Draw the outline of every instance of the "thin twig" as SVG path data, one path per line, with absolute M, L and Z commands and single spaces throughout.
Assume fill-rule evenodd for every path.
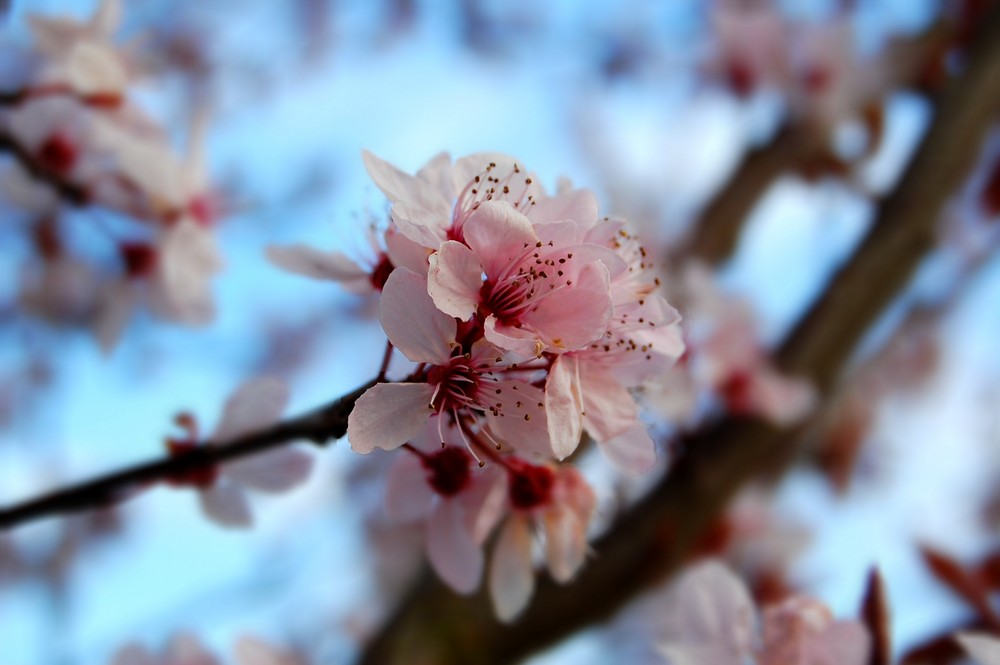
M 132 467 L 33 499 L 0 510 L 0 530 L 7 530 L 36 519 L 105 507 L 126 500 L 151 484 L 190 475 L 195 472 L 209 469 L 219 464 L 280 447 L 298 440 L 309 440 L 319 445 L 325 444 L 328 440 L 341 438 L 346 434 L 348 417 L 357 398 L 376 382 L 372 381 L 322 407 L 298 417 L 280 422 L 266 429 L 244 435 L 226 443 L 197 446 L 186 451 Z

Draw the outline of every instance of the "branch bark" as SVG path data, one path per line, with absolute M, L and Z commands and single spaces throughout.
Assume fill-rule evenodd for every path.
M 445 665 L 471 662 L 490 665 L 517 661 L 585 627 L 608 618 L 638 594 L 672 573 L 684 563 L 694 542 L 743 484 L 767 472 L 785 468 L 798 451 L 797 440 L 807 426 L 783 432 L 756 421 L 729 419 L 685 440 L 684 453 L 671 473 L 593 544 L 594 558 L 569 586 L 560 586 L 542 575 L 532 605 L 514 625 L 503 625 L 494 620 L 484 591 L 469 598 L 458 597 L 434 578 L 424 577 L 369 646 L 359 661 L 366 665 L 404 663 Z M 966 69 L 942 94 L 934 121 L 897 188 L 879 208 L 876 219 L 865 240 L 779 350 L 776 358 L 785 371 L 812 379 L 823 394 L 829 393 L 838 375 L 863 335 L 909 280 L 917 266 L 934 246 L 936 223 L 949 198 L 969 172 L 1000 105 L 1000 41 L 991 38 L 1000 31 L 1000 11 L 994 10 L 984 23 Z
M 791 122 L 781 129 L 770 143 L 749 150 L 727 182 L 705 206 L 689 236 L 672 252 L 674 259 L 691 258 L 713 265 L 721 264 L 735 252 L 744 226 L 752 211 L 774 183 L 782 176 L 813 162 L 829 159 L 825 140 L 821 141 L 807 124 Z M 881 57 L 886 63 L 893 63 L 894 83 L 901 87 L 910 87 L 918 83 L 923 75 L 928 58 L 951 40 L 957 27 L 942 19 L 918 37 L 901 39 L 892 44 Z
M 264 430 L 250 433 L 223 444 L 201 445 L 184 452 L 135 466 L 33 499 L 0 510 L 0 530 L 7 530 L 36 519 L 105 507 L 127 500 L 151 484 L 191 475 L 200 470 L 205 470 L 225 462 L 271 450 L 298 440 L 309 440 L 319 445 L 345 436 L 347 428 L 347 420 L 355 402 L 375 382 L 371 382 L 303 416 L 280 422 Z

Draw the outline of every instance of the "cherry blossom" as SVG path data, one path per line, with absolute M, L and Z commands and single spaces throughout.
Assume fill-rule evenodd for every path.
M 390 519 L 399 522 L 426 521 L 426 546 L 430 563 L 439 576 L 458 593 L 470 593 L 478 587 L 484 565 L 482 545 L 502 515 L 503 476 L 496 464 L 480 469 L 463 446 L 451 444 L 441 447 L 436 440 L 436 428 L 429 426 L 424 435 L 413 439 L 406 447 L 412 454 L 398 454 L 387 475 L 386 511 Z
M 756 326 L 749 304 L 720 292 L 707 268 L 691 263 L 684 271 L 683 276 L 691 358 L 684 368 L 692 373 L 695 386 L 707 387 L 719 397 L 728 412 L 762 417 L 777 425 L 787 426 L 798 422 L 814 408 L 817 397 L 813 388 L 804 381 L 783 376 L 774 369 L 757 339 Z
M 613 463 L 627 473 L 638 474 L 648 470 L 656 459 L 654 445 L 645 427 L 638 420 L 638 405 L 629 390 L 666 372 L 685 351 L 679 315 L 655 290 L 660 281 L 652 274 L 652 264 L 647 261 L 646 252 L 620 221 L 603 223 L 588 232 L 614 250 L 627 268 L 619 273 L 610 285 L 613 313 L 603 336 L 582 349 L 568 352 L 556 358 L 546 384 L 546 393 L 550 432 L 558 458 L 563 458 L 575 449 L 582 429 L 595 439 Z
M 313 458 L 301 450 L 290 448 L 283 448 L 245 459 L 226 463 L 218 469 L 211 468 L 194 476 L 175 479 L 178 484 L 192 485 L 198 488 L 199 503 L 205 515 L 223 527 L 246 528 L 252 526 L 253 518 L 246 490 L 268 493 L 283 493 L 303 483 L 311 472 Z M 284 383 L 274 378 L 258 378 L 241 385 L 227 400 L 220 420 L 206 445 L 222 446 L 245 434 L 262 429 L 278 421 L 284 411 L 288 398 L 288 390 Z M 168 446 L 174 454 L 182 454 L 197 444 L 197 427 L 189 416 L 179 418 L 179 422 L 188 432 L 188 437 L 181 439 L 168 439 Z
M 688 569 L 669 589 L 659 626 L 660 652 L 669 665 L 832 665 L 862 665 L 868 661 L 871 640 L 865 628 L 857 621 L 835 620 L 824 605 L 810 598 L 794 597 L 758 612 L 743 582 L 718 562 L 709 561 Z
M 525 609 L 534 591 L 534 543 L 536 534 L 544 538 L 544 561 L 553 578 L 562 584 L 570 581 L 584 564 L 587 548 L 587 532 L 596 502 L 593 490 L 579 472 L 571 466 L 538 466 L 511 456 L 503 462 L 508 479 L 507 497 L 510 515 L 500 530 L 490 564 L 489 587 L 495 613 L 501 621 L 511 622 Z
M 409 359 L 426 367 L 416 377 L 422 381 L 378 384 L 361 395 L 349 418 L 348 437 L 354 451 L 365 454 L 376 448 L 393 449 L 419 435 L 432 415 L 442 427 L 444 418 L 452 418 L 464 436 L 476 438 L 480 433 L 492 444 L 516 445 L 519 450 L 545 455 L 550 453 L 542 389 L 522 380 L 511 378 L 518 369 L 517 362 L 482 338 L 469 345 L 458 342 L 459 327 L 455 319 L 435 308 L 427 291 L 425 278 L 405 268 L 397 268 L 386 281 L 380 304 L 380 320 L 390 342 Z M 476 455 L 470 442 L 469 451 Z

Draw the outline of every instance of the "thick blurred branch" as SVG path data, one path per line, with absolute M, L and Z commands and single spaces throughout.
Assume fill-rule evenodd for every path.
M 719 264 L 727 260 L 737 248 L 742 229 L 753 210 L 774 183 L 783 175 L 802 169 L 811 163 L 830 161 L 828 141 L 816 134 L 815 128 L 806 123 L 790 121 L 768 144 L 753 148 L 746 153 L 728 180 L 702 210 L 689 235 L 672 253 L 675 258 L 691 257 L 710 264 Z M 891 65 L 894 80 L 888 84 L 906 88 L 919 83 L 931 57 L 940 51 L 953 36 L 956 26 L 941 19 L 918 37 L 895 40 L 881 57 Z
M 346 434 L 348 417 L 358 397 L 375 382 L 371 382 L 321 407 L 300 417 L 283 421 L 263 430 L 247 434 L 225 443 L 198 446 L 181 453 L 139 465 L 0 510 L 0 530 L 6 530 L 36 519 L 105 507 L 131 498 L 140 490 L 154 483 L 187 477 L 225 462 L 271 450 L 299 440 L 309 440 L 321 445 L 331 439 L 338 439 Z
M 786 467 L 798 450 L 797 439 L 806 426 L 785 433 L 759 422 L 731 418 L 685 440 L 684 453 L 669 475 L 593 544 L 594 557 L 572 584 L 560 587 L 543 575 L 532 605 L 515 625 L 502 625 L 494 619 L 484 591 L 470 598 L 459 597 L 432 578 L 425 576 L 361 657 L 361 663 L 387 665 L 396 663 L 445 665 L 471 662 L 486 665 L 517 661 L 589 625 L 609 618 L 624 604 L 683 565 L 695 540 L 717 516 L 740 487 L 762 474 Z M 823 394 L 828 394 L 858 342 L 899 292 L 934 245 L 936 223 L 950 197 L 967 176 L 1000 106 L 1000 39 L 1000 12 L 994 10 L 982 26 L 965 71 L 949 85 L 938 102 L 936 117 L 896 190 L 885 200 L 866 239 L 780 349 L 776 358 L 785 371 L 812 379 Z

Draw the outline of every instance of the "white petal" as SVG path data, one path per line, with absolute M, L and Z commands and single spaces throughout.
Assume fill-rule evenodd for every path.
M 102 296 L 102 303 L 94 324 L 94 334 L 103 353 L 109 354 L 117 344 L 135 308 L 137 296 L 132 284 L 125 280 L 121 280 L 110 285 Z
M 976 660 L 977 665 L 1000 665 L 1000 639 L 991 636 L 968 633 L 959 633 L 956 638 L 969 655 Z
M 636 424 L 639 410 L 632 394 L 618 383 L 612 373 L 592 363 L 581 363 L 580 373 L 581 379 L 581 389 L 585 414 L 583 418 L 583 426 L 598 442 L 606 441 L 623 434 Z
M 369 281 L 369 271 L 352 260 L 341 252 L 325 252 L 300 244 L 289 246 L 271 246 L 266 249 L 267 258 L 275 265 L 291 272 L 318 279 L 322 279 L 345 283 L 354 283 L 360 280 Z M 374 287 L 369 283 L 369 292 L 374 292 Z
M 270 426 L 280 419 L 286 407 L 289 395 L 288 386 L 282 381 L 274 377 L 258 377 L 242 384 L 227 400 L 219 423 L 209 441 L 215 443 L 227 443 L 244 434 Z
M 109 45 L 85 41 L 76 45 L 72 50 L 67 67 L 69 83 L 75 90 L 83 94 L 111 93 L 116 94 L 124 92 L 128 84 L 128 75 L 118 53 Z
M 262 492 L 279 493 L 287 491 L 305 482 L 310 475 L 314 462 L 314 457 L 304 451 L 288 448 L 258 455 L 224 465 L 223 472 L 230 479 L 237 483 Z
M 547 420 L 547 425 L 553 453 L 557 459 L 562 460 L 574 451 L 579 443 L 582 432 L 582 417 L 583 407 L 578 380 L 576 359 L 563 355 L 556 358 L 545 383 L 545 405 Z
M 457 592 L 463 594 L 471 593 L 478 587 L 483 567 L 483 554 L 465 527 L 460 506 L 455 500 L 442 500 L 431 513 L 427 530 L 427 548 L 430 562 L 441 579 Z
M 587 525 L 579 520 L 574 511 L 564 506 L 547 512 L 544 517 L 546 563 L 553 577 L 557 582 L 568 583 L 584 564 L 587 543 L 586 536 Z
M 214 317 L 214 306 L 210 278 L 221 269 L 222 263 L 212 233 L 186 218 L 167 231 L 163 240 L 158 267 L 158 276 L 165 295 L 173 309 L 172 318 L 190 324 L 206 323 Z
M 366 455 L 376 448 L 392 450 L 420 434 L 432 412 L 429 405 L 434 389 L 429 384 L 383 383 L 370 388 L 357 401 L 348 419 L 348 438 L 353 451 Z
M 454 345 L 457 326 L 454 318 L 437 309 L 427 291 L 427 282 L 423 277 L 405 268 L 397 268 L 391 273 L 384 286 L 380 303 L 380 322 L 390 342 L 410 360 L 438 365 L 447 363 Z
M 442 244 L 438 251 L 430 255 L 427 285 L 427 290 L 437 308 L 446 314 L 464 321 L 469 319 L 476 311 L 479 304 L 483 269 L 475 253 L 464 244 L 454 241 L 449 241 Z
M 252 526 L 253 520 L 249 504 L 243 490 L 231 484 L 223 483 L 199 492 L 199 501 L 204 514 L 221 526 L 233 528 L 248 528 Z
M 421 179 L 403 172 L 391 164 L 381 159 L 367 151 L 363 151 L 362 155 L 364 163 L 369 174 L 375 183 L 391 202 L 395 204 L 401 202 L 427 210 L 437 212 L 446 217 L 450 214 L 450 205 L 433 185 Z
M 656 461 L 656 450 L 655 445 L 645 425 L 637 421 L 632 427 L 622 434 L 599 444 L 600 449 L 613 465 L 626 474 L 633 476 L 639 476 L 650 470 Z
M 116 31 L 121 22 L 122 9 L 121 4 L 121 0 L 102 0 L 94 14 L 90 20 L 90 25 L 95 33 L 104 37 L 111 37 Z
M 583 226 L 595 222 L 598 217 L 598 202 L 593 192 L 587 189 L 576 189 L 556 196 L 539 199 L 528 211 L 528 217 L 535 223 L 553 222 L 567 220 L 571 220 Z
M 535 581 L 532 560 L 532 535 L 527 518 L 515 514 L 507 522 L 501 531 L 494 549 L 491 565 L 489 584 L 494 610 L 499 620 L 505 622 L 510 622 L 525 609 L 533 593 Z
M 742 665 L 757 646 L 759 628 L 757 615 L 748 591 L 744 583 L 720 563 L 709 561 L 688 569 L 671 589 L 668 606 L 663 614 L 662 631 L 666 645 L 713 654 L 714 660 L 702 661 L 694 660 L 688 661 L 716 665 Z
M 399 454 L 390 467 L 386 479 L 385 507 L 389 519 L 398 522 L 410 522 L 422 519 L 429 514 L 436 494 L 426 481 L 426 472 L 418 458 L 411 454 Z
M 405 267 L 421 275 L 426 275 L 428 268 L 428 257 L 431 250 L 426 247 L 411 240 L 401 233 L 397 227 L 391 226 L 385 231 L 384 238 L 387 253 L 392 264 L 397 267 Z

